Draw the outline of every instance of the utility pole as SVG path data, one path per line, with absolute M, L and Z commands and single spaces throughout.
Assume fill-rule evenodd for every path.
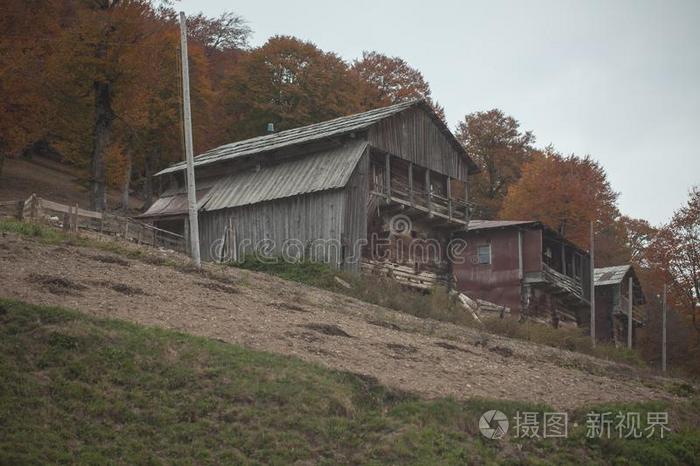
M 665 283 L 663 287 L 662 310 L 662 371 L 665 373 L 667 370 L 667 286 Z
M 628 292 L 628 336 L 628 348 L 631 349 L 632 347 L 633 316 L 633 279 L 630 275 L 629 281 Z
M 595 296 L 595 276 L 594 253 L 594 223 L 592 220 L 590 223 L 590 328 L 592 347 L 596 348 L 596 333 Z
M 183 122 L 185 137 L 186 168 L 190 238 L 190 248 L 193 262 L 197 268 L 201 267 L 198 227 L 198 218 L 193 155 L 193 147 L 189 84 L 189 71 L 188 62 L 187 39 L 186 17 L 184 12 L 180 12 L 181 54 L 182 78 L 183 108 Z

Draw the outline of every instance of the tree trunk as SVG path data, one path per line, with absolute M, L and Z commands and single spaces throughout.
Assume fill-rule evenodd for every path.
M 144 159 L 144 177 L 143 192 L 144 204 L 143 208 L 148 209 L 152 205 L 153 201 L 153 176 L 151 166 L 151 158 L 152 154 L 148 153 Z
M 129 193 L 131 176 L 132 168 L 132 164 L 131 157 L 127 155 L 127 164 L 125 172 L 125 178 L 122 193 L 122 198 L 121 202 L 123 211 L 126 213 L 129 209 Z
M 93 85 L 95 92 L 95 99 L 94 103 L 95 113 L 95 121 L 93 135 L 90 174 L 90 208 L 97 211 L 103 211 L 106 207 L 106 199 L 104 154 L 108 146 L 114 115 L 111 104 L 111 83 L 102 81 L 95 81 Z

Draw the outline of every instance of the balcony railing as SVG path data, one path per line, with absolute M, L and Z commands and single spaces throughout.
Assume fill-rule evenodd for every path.
M 613 311 L 614 314 L 627 316 L 629 311 L 629 301 L 627 297 L 621 294 L 620 295 L 620 300 L 618 304 L 614 306 Z M 633 320 L 639 323 L 643 323 L 645 319 L 644 312 L 643 310 L 633 304 L 632 311 Z
M 569 276 L 557 271 L 551 267 L 543 263 L 543 279 L 547 282 L 555 286 L 563 291 L 571 294 L 583 301 L 588 301 L 584 296 L 582 284 L 581 280 L 577 278 Z
M 460 199 L 456 199 L 432 192 L 428 192 L 419 188 L 414 187 L 411 189 L 408 185 L 396 180 L 392 179 L 391 189 L 387 190 L 385 186 L 375 186 L 371 194 L 385 198 L 389 201 L 413 208 L 430 216 L 436 216 L 447 220 L 466 225 L 470 215 L 471 204 Z

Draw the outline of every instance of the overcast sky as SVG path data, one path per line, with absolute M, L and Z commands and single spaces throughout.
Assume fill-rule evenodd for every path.
M 523 128 L 534 132 L 539 147 L 552 143 L 561 153 L 589 154 L 604 165 L 614 189 L 620 193 L 620 207 L 624 214 L 647 219 L 656 224 L 667 220 L 675 209 L 685 202 L 690 186 L 700 183 L 700 151 L 696 142 L 700 131 L 700 1 L 486 1 L 367 1 L 183 0 L 173 5 L 189 14 L 201 11 L 211 17 L 229 9 L 245 17 L 253 31 L 252 46 L 262 45 L 271 35 L 284 34 L 311 41 L 325 51 L 334 51 L 348 61 L 360 56 L 365 49 L 401 57 L 421 71 L 429 82 L 435 98 L 444 106 L 451 130 L 466 113 L 498 108 L 519 120 Z

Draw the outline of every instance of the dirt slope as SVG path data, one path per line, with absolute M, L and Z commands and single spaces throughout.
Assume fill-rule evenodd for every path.
M 329 292 L 256 273 L 210 265 L 207 270 L 217 271 L 216 277 L 141 260 L 128 259 L 93 249 L 66 245 L 49 245 L 8 234 L 0 239 L 0 295 L 36 304 L 51 304 L 77 309 L 91 315 L 124 319 L 143 324 L 159 326 L 236 343 L 257 349 L 295 356 L 331 367 L 375 377 L 384 384 L 430 397 L 451 396 L 458 398 L 483 397 L 543 402 L 557 408 L 569 409 L 598 402 L 668 399 L 673 397 L 664 388 L 668 381 L 639 370 L 586 356 L 482 333 L 474 329 L 417 318 Z

